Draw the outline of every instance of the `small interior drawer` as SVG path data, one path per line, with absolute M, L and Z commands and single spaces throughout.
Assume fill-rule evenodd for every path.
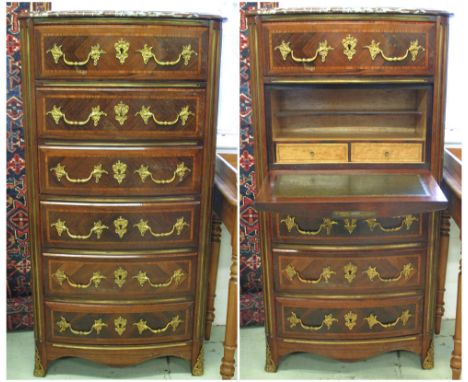
M 420 143 L 367 143 L 351 143 L 351 162 L 358 163 L 419 163 L 423 162 L 423 145 Z
M 344 163 L 348 162 L 348 143 L 329 143 L 295 144 L 276 144 L 276 162 L 281 164 L 302 163 Z

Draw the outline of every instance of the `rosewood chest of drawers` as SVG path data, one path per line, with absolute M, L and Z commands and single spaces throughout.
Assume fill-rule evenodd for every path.
M 160 356 L 177 356 L 190 361 L 194 376 L 203 373 L 203 339 L 207 267 L 210 232 L 220 46 L 220 17 L 163 13 L 52 13 L 32 15 L 22 19 L 24 94 L 26 117 L 27 170 L 34 293 L 36 353 L 34 375 L 43 377 L 50 362 L 61 357 L 76 356 L 115 366 L 131 365 Z
M 364 359 L 380 353 L 395 350 L 406 350 L 420 354 L 422 368 L 433 368 L 433 343 L 439 211 L 446 207 L 446 200 L 439 187 L 442 171 L 448 14 L 441 12 L 417 12 L 389 10 L 353 12 L 346 10 L 277 10 L 258 10 L 248 16 L 251 48 L 257 184 L 256 206 L 260 211 L 260 245 L 262 251 L 267 343 L 266 371 L 276 371 L 280 358 L 296 351 L 310 352 L 345 361 Z

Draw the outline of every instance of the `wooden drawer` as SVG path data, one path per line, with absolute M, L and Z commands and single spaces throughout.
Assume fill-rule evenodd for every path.
M 189 25 L 111 25 L 77 25 L 69 26 L 63 25 L 50 25 L 36 26 L 35 42 L 36 72 L 37 78 L 69 79 L 78 78 L 100 78 L 147 79 L 200 80 L 206 78 L 208 54 L 208 28 L 203 26 Z
M 326 143 L 308 144 L 283 144 L 276 144 L 276 162 L 280 164 L 307 163 L 344 163 L 348 162 L 348 144 L 330 144 Z
M 40 88 L 37 92 L 37 114 L 38 136 L 45 138 L 56 138 L 88 140 L 103 139 L 117 140 L 150 139 L 190 139 L 201 138 L 204 132 L 205 120 L 205 100 L 206 94 L 204 89 L 186 88 L 161 88 L 132 90 L 121 88 L 112 89 L 92 88 L 78 88 L 70 87 L 65 89 L 61 88 Z
M 376 143 L 364 142 L 362 143 L 351 143 L 351 162 L 358 163 L 423 163 L 423 147 L 422 143 Z
M 174 195 L 199 193 L 202 169 L 202 149 L 198 147 L 190 147 L 180 148 L 168 146 L 152 147 L 121 148 L 109 149 L 105 147 L 56 147 L 39 146 L 40 191 L 45 194 L 70 195 L 124 196 L 131 195 Z
M 186 253 L 142 255 L 137 258 L 123 255 L 116 257 L 44 253 L 43 257 L 45 284 L 45 294 L 49 297 L 67 297 L 91 299 L 119 300 L 167 297 L 174 298 L 183 296 L 192 298 L 195 290 L 196 270 L 196 253 Z
M 405 241 L 415 241 L 424 239 L 424 231 L 423 229 L 426 225 L 426 215 L 407 215 L 395 217 L 363 218 L 349 218 L 341 219 L 328 216 L 321 218 L 310 217 L 305 215 L 286 215 L 277 213 L 273 213 L 273 241 L 287 243 L 308 243 L 312 242 L 333 244 L 364 243 L 398 242 Z
M 47 302 L 45 311 L 47 324 L 46 333 L 48 340 L 57 342 L 101 344 L 118 344 L 122 345 L 129 344 L 171 342 L 187 340 L 191 337 L 192 327 L 193 306 L 191 302 L 167 304 L 129 305 L 79 304 Z
M 351 299 L 340 299 L 314 300 L 283 298 L 277 297 L 278 328 L 280 337 L 315 339 L 365 339 L 401 336 L 415 334 L 421 331 L 422 297 L 418 296 L 400 298 L 381 298 L 373 300 Z
M 424 282 L 425 268 L 425 249 L 390 251 L 371 251 L 364 249 L 352 252 L 314 251 L 316 252 L 273 249 L 275 287 L 278 292 L 311 293 L 317 292 L 324 293 L 330 292 L 361 293 L 416 289 L 422 288 Z
M 263 34 L 265 51 L 265 74 L 274 76 L 289 75 L 302 75 L 306 76 L 325 73 L 341 75 L 357 74 L 366 75 L 431 75 L 434 70 L 435 24 L 430 22 L 346 21 L 338 22 L 321 21 L 317 22 L 269 22 L 263 24 Z
M 129 250 L 149 248 L 184 247 L 195 247 L 198 241 L 199 207 L 199 202 L 184 202 L 180 201 L 168 203 L 121 203 L 123 204 L 41 202 L 42 236 L 42 241 L 44 248 L 67 248 L 105 250 L 113 249 L 122 250 Z

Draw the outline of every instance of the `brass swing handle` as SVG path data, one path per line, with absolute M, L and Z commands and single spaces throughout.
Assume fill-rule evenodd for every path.
M 190 115 L 195 115 L 195 113 L 191 112 L 189 106 L 185 105 L 187 106 L 182 107 L 175 118 L 175 119 L 168 121 L 163 121 L 157 119 L 153 112 L 150 111 L 150 106 L 142 106 L 140 111 L 138 111 L 134 116 L 140 115 L 145 125 L 148 124 L 149 119 L 152 118 L 155 124 L 162 126 L 172 126 L 178 123 L 179 119 L 184 127 Z
M 69 61 L 66 57 L 62 50 L 62 45 L 58 45 L 54 43 L 53 47 L 45 52 L 51 54 L 56 65 L 59 63 L 60 58 L 62 58 L 65 65 L 72 66 L 83 66 L 87 65 L 90 60 L 93 60 L 93 65 L 96 66 L 102 54 L 107 53 L 99 47 L 101 46 L 98 44 L 91 46 L 90 52 L 88 53 L 87 58 L 83 61 Z
M 285 224 L 289 233 L 294 227 L 300 235 L 316 235 L 321 234 L 322 230 L 326 230 L 326 235 L 330 235 L 333 226 L 339 223 L 329 218 L 323 218 L 322 223 L 317 230 L 313 231 L 308 231 L 301 228 L 295 221 L 295 217 L 288 215 L 286 218 L 281 220 L 280 223 L 285 223 Z
M 137 326 L 138 331 L 140 335 L 147 330 L 148 330 L 154 334 L 160 334 L 166 332 L 171 326 L 174 333 L 180 324 L 184 322 L 184 321 L 179 318 L 179 315 L 175 315 L 163 328 L 154 329 L 147 325 L 147 321 L 140 319 L 138 323 L 133 323 L 133 325 Z
M 166 237 L 170 236 L 175 233 L 180 236 L 185 226 L 189 227 L 189 224 L 185 221 L 183 217 L 179 217 L 176 221 L 169 232 L 157 233 L 153 232 L 151 228 L 148 224 L 147 220 L 140 219 L 140 221 L 136 224 L 133 226 L 139 229 L 142 238 L 148 230 L 153 237 Z
M 134 173 L 138 173 L 140 177 L 142 182 L 144 183 L 147 177 L 150 177 L 151 181 L 156 184 L 168 184 L 174 182 L 178 177 L 178 182 L 182 181 L 187 173 L 191 172 L 190 168 L 187 167 L 184 162 L 179 162 L 177 166 L 173 173 L 173 177 L 166 179 L 154 179 L 152 173 L 148 170 L 148 166 L 142 164 L 139 169 L 134 171 Z
M 375 277 L 376 278 L 382 282 L 395 282 L 399 281 L 403 276 L 405 280 L 408 280 L 413 274 L 415 270 L 415 269 L 411 263 L 408 263 L 404 265 L 402 270 L 401 270 L 397 276 L 388 278 L 382 278 L 380 274 L 376 269 L 376 267 L 369 266 L 367 270 L 362 273 L 366 273 L 370 281 L 374 281 Z
M 199 54 L 192 49 L 190 44 L 183 46 L 181 52 L 175 60 L 169 61 L 164 61 L 158 60 L 154 53 L 152 53 L 152 47 L 145 44 L 143 48 L 136 51 L 141 53 L 142 58 L 145 65 L 149 62 L 150 59 L 153 59 L 157 65 L 164 66 L 175 66 L 183 59 L 185 67 L 189 64 L 189 63 L 193 54 L 198 55 Z
M 106 277 L 99 272 L 93 272 L 93 274 L 88 283 L 84 284 L 79 284 L 72 281 L 69 277 L 63 270 L 57 269 L 57 270 L 52 276 L 56 279 L 60 286 L 62 286 L 64 281 L 68 281 L 67 282 L 71 287 L 75 288 L 84 289 L 89 288 L 93 283 L 95 288 L 98 288 L 100 284 L 102 279 L 106 279 Z
M 382 322 L 378 320 L 377 315 L 373 314 L 371 314 L 363 319 L 367 321 L 370 330 L 371 329 L 376 325 L 380 325 L 383 328 L 388 328 L 395 327 L 400 321 L 402 324 L 402 326 L 405 326 L 409 320 L 413 315 L 411 314 L 409 310 L 406 310 L 402 312 L 400 316 L 396 318 L 393 322 L 383 323 Z
M 140 286 L 143 287 L 147 281 L 152 288 L 162 288 L 169 287 L 173 282 L 175 286 L 180 285 L 184 278 L 185 274 L 182 269 L 178 269 L 173 272 L 171 277 L 165 282 L 161 283 L 152 283 L 146 272 L 141 271 L 140 270 L 136 276 L 132 277 L 137 280 Z
M 325 62 L 329 50 L 335 49 L 328 45 L 327 39 L 319 43 L 319 47 L 316 50 L 314 57 L 299 58 L 295 57 L 293 49 L 290 46 L 292 42 L 287 42 L 283 40 L 280 45 L 275 47 L 274 50 L 279 50 L 282 57 L 283 61 L 287 60 L 288 55 L 291 55 L 291 59 L 295 62 L 302 63 L 309 63 L 315 61 L 320 55 L 321 59 L 321 62 Z
M 420 47 L 418 40 L 411 41 L 409 47 L 406 52 L 403 56 L 395 57 L 387 57 L 379 46 L 381 42 L 375 42 L 373 39 L 370 45 L 363 47 L 368 49 L 372 60 L 374 61 L 376 57 L 380 54 L 385 61 L 393 62 L 397 62 L 405 60 L 408 56 L 408 54 L 411 54 L 411 60 L 416 61 L 417 56 L 420 50 L 422 51 L 426 50 L 421 46 Z
M 332 314 L 326 314 L 322 322 L 319 326 L 311 326 L 304 324 L 300 318 L 298 318 L 295 312 L 291 312 L 290 316 L 286 319 L 288 320 L 290 324 L 290 328 L 294 328 L 295 326 L 299 324 L 300 325 L 302 329 L 310 331 L 317 331 L 321 329 L 325 326 L 326 326 L 328 330 L 330 329 L 334 322 L 338 322 L 338 319 L 334 318 Z
M 102 234 L 105 229 L 109 229 L 109 227 L 103 224 L 100 220 L 94 223 L 93 227 L 92 227 L 87 235 L 78 235 L 70 233 L 69 228 L 66 226 L 66 222 L 59 219 L 57 221 L 51 224 L 51 227 L 55 227 L 57 232 L 58 236 L 61 237 L 63 232 L 66 232 L 69 237 L 73 239 L 81 240 L 85 240 L 90 238 L 94 233 L 98 239 L 100 239 Z
M 372 231 L 376 228 L 377 228 L 384 232 L 397 232 L 403 229 L 404 227 L 407 231 L 408 230 L 410 229 L 413 223 L 418 221 L 417 217 L 413 215 L 407 215 L 403 217 L 401 224 L 395 227 L 383 227 L 380 222 L 376 221 L 378 220 L 374 218 L 366 219 L 365 221 L 368 225 L 370 230 Z
M 89 123 L 90 120 L 92 120 L 95 127 L 97 127 L 100 120 L 102 116 L 107 116 L 107 113 L 101 111 L 99 105 L 91 108 L 91 112 L 85 120 L 81 121 L 75 121 L 67 119 L 66 115 L 61 111 L 61 107 L 54 105 L 51 111 L 46 112 L 46 115 L 51 115 L 56 125 L 60 123 L 61 119 L 63 118 L 64 123 L 71 126 L 83 126 Z
M 102 164 L 98 164 L 94 166 L 90 174 L 87 178 L 71 178 L 65 169 L 65 167 L 60 162 L 54 167 L 49 170 L 54 173 L 58 181 L 60 182 L 63 176 L 68 181 L 72 183 L 86 183 L 90 181 L 94 176 L 96 184 L 98 183 L 103 174 L 108 174 L 108 172 L 102 168 Z
M 59 332 L 62 333 L 68 330 L 73 334 L 82 336 L 86 336 L 91 334 L 94 331 L 99 335 L 103 327 L 107 327 L 108 326 L 105 322 L 104 324 L 101 318 L 100 318 L 94 321 L 94 323 L 88 331 L 84 331 L 78 330 L 73 329 L 70 323 L 62 316 L 61 316 L 59 320 L 60 321 L 55 322 L 59 329 Z
M 292 264 L 288 264 L 284 270 L 283 270 L 287 275 L 288 279 L 291 281 L 296 277 L 301 283 L 310 284 L 317 284 L 323 281 L 327 284 L 332 275 L 336 274 L 336 272 L 332 271 L 330 267 L 328 266 L 323 268 L 322 272 L 318 278 L 316 279 L 306 279 L 301 276 L 301 275 L 295 268 Z

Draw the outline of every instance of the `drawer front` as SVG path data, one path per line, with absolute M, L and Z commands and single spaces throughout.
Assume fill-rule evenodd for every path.
M 305 243 L 316 242 L 332 244 L 367 243 L 395 242 L 408 241 L 415 241 L 424 239 L 424 233 L 423 229 L 426 225 L 426 215 L 408 215 L 396 217 L 389 217 L 361 219 L 347 218 L 349 219 L 337 219 L 330 217 L 317 218 L 305 216 L 286 215 L 275 213 L 273 215 L 273 240 L 277 242 L 292 243 Z
M 358 163 L 423 163 L 423 145 L 420 143 L 367 143 L 351 143 L 351 162 Z
M 367 300 L 356 300 L 352 299 L 340 300 L 310 300 L 277 298 L 277 309 L 280 337 L 314 339 L 363 339 L 391 337 L 415 334 L 421 331 L 422 297 L 414 296 L 414 297 Z
M 202 170 L 202 149 L 198 147 L 177 148 L 173 147 L 150 147 L 110 149 L 103 147 L 84 148 L 74 147 L 52 147 L 40 146 L 39 153 L 40 188 L 41 193 L 63 195 L 117 195 L 121 196 L 134 195 L 169 195 L 192 194 L 200 192 L 200 182 Z
M 280 164 L 307 163 L 344 163 L 348 162 L 348 144 L 330 144 L 325 143 L 321 144 L 276 144 L 276 162 Z
M 430 75 L 434 72 L 435 23 L 426 22 L 324 22 L 273 22 L 263 24 L 264 44 L 267 49 L 265 53 L 265 75 L 302 75 L 307 76 L 324 73 L 342 74 L 397 75 Z
M 203 26 L 185 25 L 143 25 L 139 27 L 124 25 L 62 25 L 36 26 L 35 43 L 36 71 L 37 78 L 69 79 L 78 78 L 115 78 L 150 79 L 199 80 L 207 77 L 208 28 Z
M 171 342 L 187 340 L 191 338 L 193 309 L 193 303 L 162 304 L 164 303 L 144 305 L 107 305 L 101 304 L 97 305 L 46 302 L 47 337 L 49 341 L 75 343 L 106 344 L 118 344 L 122 345 L 129 344 Z
M 273 250 L 274 260 L 274 275 L 276 290 L 280 292 L 308 293 L 333 291 L 338 292 L 363 292 L 376 291 L 383 292 L 388 291 L 417 289 L 422 288 L 424 281 L 424 259 L 425 250 L 416 250 L 395 252 L 387 251 L 371 252 L 365 249 L 344 254 L 328 251 L 306 252 L 300 251 L 293 254 L 289 251 L 278 250 Z
M 45 138 L 61 138 L 75 140 L 111 139 L 115 140 L 150 139 L 193 139 L 202 137 L 205 125 L 205 90 L 189 88 L 185 89 L 178 88 L 172 89 L 166 88 L 130 90 L 121 88 L 113 89 L 90 88 L 86 89 L 78 88 L 40 88 L 37 92 L 37 114 L 38 136 Z
M 136 258 L 127 256 L 112 257 L 108 256 L 104 257 L 62 254 L 60 255 L 43 253 L 46 296 L 53 297 L 71 297 L 75 298 L 116 300 L 167 297 L 173 298 L 186 296 L 191 298 L 195 289 L 196 271 L 196 253 L 184 254 L 155 254 L 147 256 L 140 256 Z
M 66 248 L 106 250 L 112 249 L 127 250 L 153 248 L 195 247 L 197 243 L 199 215 L 199 202 L 155 203 L 94 204 L 81 204 L 46 202 L 41 202 L 42 240 L 44 248 Z

